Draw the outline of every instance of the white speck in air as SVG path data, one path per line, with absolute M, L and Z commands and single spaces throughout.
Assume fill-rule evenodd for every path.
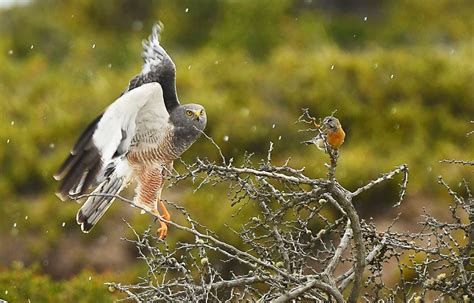
M 223 138 L 223 139 L 226 143 L 229 139 L 229 136 L 227 135 L 226 134 Z

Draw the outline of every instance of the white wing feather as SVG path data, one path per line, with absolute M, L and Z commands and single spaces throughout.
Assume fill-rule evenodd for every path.
M 159 83 L 154 82 L 145 84 L 126 93 L 119 98 L 107 108 L 98 124 L 96 131 L 94 132 L 93 139 L 94 144 L 98 149 L 101 155 L 102 163 L 108 163 L 112 158 L 119 147 L 124 150 L 127 151 L 134 136 L 136 131 L 137 121 L 145 120 L 149 120 L 151 115 L 155 125 L 162 125 L 163 128 L 168 122 L 169 115 L 164 104 L 162 88 Z

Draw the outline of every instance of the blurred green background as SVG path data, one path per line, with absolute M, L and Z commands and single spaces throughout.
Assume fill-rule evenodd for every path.
M 311 134 L 298 132 L 304 125 L 294 124 L 302 109 L 307 107 L 314 116 L 323 117 L 335 111 L 347 132 L 346 143 L 342 148 L 337 175 L 342 184 L 353 189 L 402 163 L 408 163 L 411 173 L 407 200 L 412 209 L 420 210 L 423 201 L 441 213 L 448 199 L 436 183 L 437 175 L 442 174 L 451 182 L 474 179 L 472 168 L 439 164 L 440 159 L 473 159 L 474 140 L 465 135 L 474 128 L 469 121 L 474 119 L 474 62 L 473 57 L 474 3 L 469 0 L 394 0 L 330 1 L 326 0 L 238 1 L 197 0 L 179 1 L 89 0 L 6 1 L 0 0 L 0 217 L 0 298 L 15 302 L 30 299 L 34 302 L 64 301 L 85 302 L 114 300 L 120 296 L 106 292 L 103 281 L 133 282 L 144 267 L 137 259 L 135 248 L 119 238 L 132 236 L 122 218 L 126 219 L 140 232 L 151 223 L 150 218 L 123 204 L 115 203 L 91 234 L 82 234 L 75 222 L 76 202 L 60 202 L 54 195 L 56 185 L 52 176 L 83 128 L 117 97 L 141 68 L 141 40 L 148 37 L 152 24 L 160 20 L 166 25 L 161 41 L 177 65 L 177 85 L 181 102 L 203 103 L 208 113 L 208 133 L 220 146 L 226 156 L 240 160 L 245 151 L 255 153 L 255 161 L 266 154 L 270 140 L 275 143 L 274 162 L 281 165 L 289 156 L 293 167 L 305 167 L 310 177 L 324 177 L 325 154 L 299 144 Z M 208 187 L 193 194 L 194 185 L 189 182 L 164 191 L 164 198 L 181 202 L 193 216 L 225 238 L 228 231 L 223 222 L 239 222 L 239 217 L 234 218 L 224 189 Z M 364 216 L 390 217 L 383 209 L 389 209 L 398 190 L 397 182 L 376 187 L 358 208 Z M 183 157 L 188 163 L 198 156 L 219 159 L 216 150 L 206 139 L 200 139 Z M 171 229 L 168 242 L 173 243 L 188 236 Z M 416 222 L 415 212 L 407 214 L 406 220 Z

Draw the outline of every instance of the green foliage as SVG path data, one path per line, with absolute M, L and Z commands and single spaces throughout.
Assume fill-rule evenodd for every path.
M 11 269 L 0 271 L 0 284 L 1 298 L 9 302 L 38 302 L 42 303 L 53 302 L 114 302 L 114 297 L 108 293 L 104 284 L 111 277 L 107 275 L 97 275 L 88 271 L 84 271 L 68 280 L 60 281 L 54 281 L 49 277 L 40 273 L 37 266 L 25 269 L 21 263 L 14 263 Z

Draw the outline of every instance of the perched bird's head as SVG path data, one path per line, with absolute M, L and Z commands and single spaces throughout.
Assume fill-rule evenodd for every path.
M 334 132 L 332 133 L 338 132 L 341 127 L 341 125 L 338 119 L 332 116 L 327 116 L 329 117 L 325 117 L 322 123 L 323 128 L 327 131 L 325 132 Z

